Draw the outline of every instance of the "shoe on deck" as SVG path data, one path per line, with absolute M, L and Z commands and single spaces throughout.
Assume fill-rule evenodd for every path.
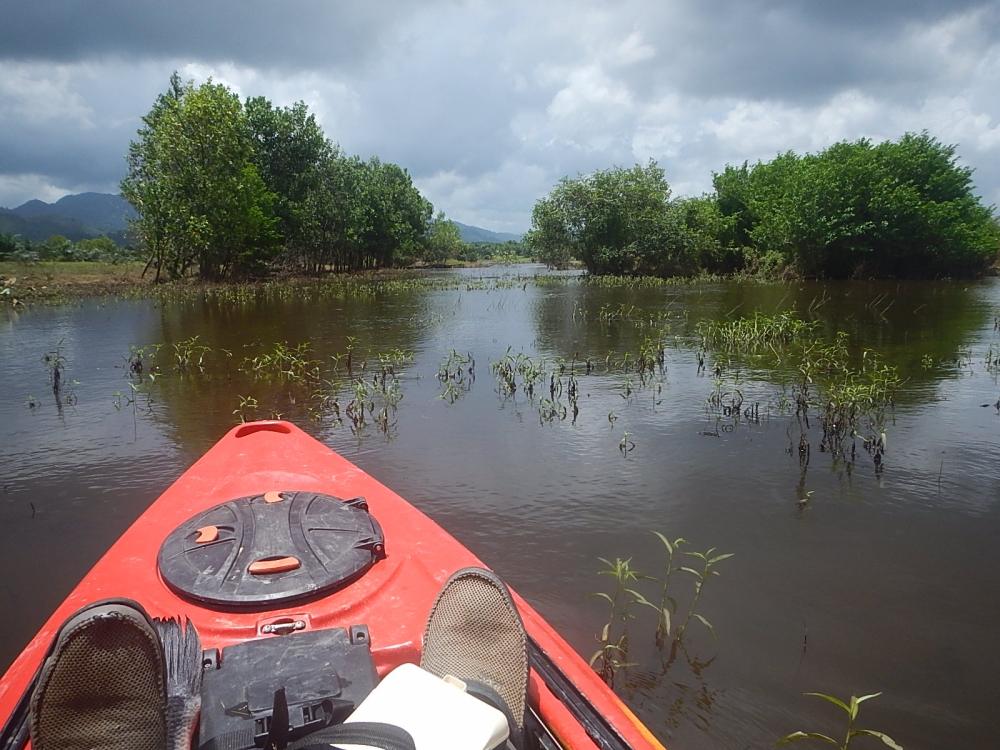
M 515 745 L 524 727 L 528 674 L 527 637 L 523 623 L 506 585 L 493 572 L 478 568 L 464 568 L 453 574 L 439 593 L 432 607 L 424 634 L 421 667 L 439 677 L 452 676 L 466 683 L 468 692 L 493 704 L 508 716 Z
M 50 653 L 42 665 L 30 704 L 30 734 L 34 750 L 161 750 L 166 746 L 166 683 L 163 650 L 151 621 L 139 604 L 125 600 L 97 602 L 73 615 L 60 629 Z

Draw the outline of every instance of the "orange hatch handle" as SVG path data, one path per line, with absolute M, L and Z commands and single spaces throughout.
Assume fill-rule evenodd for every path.
M 298 569 L 300 566 L 300 562 L 298 558 L 291 556 L 283 557 L 271 557 L 258 559 L 250 564 L 248 570 L 252 575 L 265 575 L 286 572 Z
M 216 541 L 219 536 L 219 530 L 217 526 L 213 525 L 209 525 L 196 529 L 197 536 L 195 540 L 196 544 L 204 544 Z

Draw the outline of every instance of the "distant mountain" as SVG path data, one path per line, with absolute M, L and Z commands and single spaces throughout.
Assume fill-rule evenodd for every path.
M 461 238 L 464 242 L 471 243 L 502 243 L 510 241 L 520 242 L 524 235 L 510 233 L 496 232 L 478 227 L 464 224 L 453 220 L 453 223 L 458 227 Z
M 128 220 L 136 215 L 132 206 L 119 195 L 89 192 L 68 195 L 51 204 L 38 200 L 31 200 L 13 209 L 0 209 L 0 232 L 20 235 L 33 241 L 43 241 L 55 234 L 63 235 L 73 241 L 107 234 L 119 243 L 123 242 Z
M 39 200 L 30 200 L 13 209 L 0 208 L 0 233 L 17 234 L 33 241 L 41 242 L 56 234 L 62 235 L 74 241 L 106 234 L 123 245 L 128 220 L 137 216 L 131 205 L 119 195 L 88 192 L 64 196 L 52 204 Z M 523 234 L 496 232 L 456 221 L 462 240 L 469 243 L 500 243 L 522 240 Z

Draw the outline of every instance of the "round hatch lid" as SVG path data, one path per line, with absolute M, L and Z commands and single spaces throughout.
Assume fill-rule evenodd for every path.
M 365 499 L 342 500 L 335 497 L 311 492 L 277 491 L 228 501 L 199 514 L 175 529 L 164 541 L 158 555 L 158 567 L 165 582 L 181 596 L 211 604 L 248 607 L 279 604 L 331 591 L 358 577 L 384 555 L 384 537 L 378 522 L 369 514 Z

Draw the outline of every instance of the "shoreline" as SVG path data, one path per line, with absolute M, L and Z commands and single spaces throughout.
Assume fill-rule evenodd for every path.
M 336 273 L 332 272 L 319 276 L 276 272 L 272 275 L 238 281 L 210 282 L 194 277 L 157 283 L 153 281 L 151 274 L 141 275 L 146 263 L 138 262 L 116 264 L 92 261 L 0 261 L 0 305 L 20 306 L 31 303 L 58 303 L 77 299 L 173 288 L 214 288 L 240 284 L 262 284 L 277 282 L 300 283 L 314 283 L 333 278 L 344 279 L 354 277 L 367 280 L 400 278 L 426 271 L 465 268 L 486 268 L 508 264 L 492 261 L 454 262 Z M 517 259 L 526 263 L 531 260 Z
M 174 289 L 187 291 L 217 289 L 235 286 L 279 284 L 314 284 L 333 280 L 386 281 L 420 277 L 424 272 L 468 268 L 486 268 L 512 265 L 495 261 L 450 261 L 445 263 L 345 272 L 330 272 L 320 276 L 277 272 L 272 275 L 239 281 L 209 282 L 194 277 L 157 283 L 148 274 L 143 278 L 144 262 L 134 262 L 118 264 L 90 261 L 44 261 L 38 262 L 0 261 L 0 306 L 17 307 L 32 304 L 58 304 L 80 299 L 126 294 L 137 296 Z M 742 274 L 728 276 L 660 277 L 646 276 L 624 277 L 592 277 L 606 285 L 656 286 L 727 280 L 766 283 L 783 283 L 813 281 L 818 279 L 772 278 Z M 942 279 L 856 279 L 844 281 L 883 281 L 910 282 L 947 281 L 966 283 L 986 280 L 1000 276 L 1000 265 L 994 265 L 981 277 L 973 279 L 952 278 Z M 530 259 L 518 258 L 517 264 L 532 263 Z

